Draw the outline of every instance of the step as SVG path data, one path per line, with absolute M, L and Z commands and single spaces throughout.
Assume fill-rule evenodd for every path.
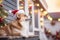
M 26 37 L 20 37 L 16 38 L 18 37 L 14 38 L 10 38 L 12 39 L 7 38 L 3 37 L 5 38 L 0 38 L 0 40 L 39 40 L 39 37 L 37 36 L 35 36 L 33 37 L 24 38 Z

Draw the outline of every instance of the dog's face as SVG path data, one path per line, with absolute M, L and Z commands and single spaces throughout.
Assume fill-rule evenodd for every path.
M 28 17 L 26 15 L 22 13 L 23 14 L 17 14 L 17 19 L 18 17 L 21 21 L 26 19 Z

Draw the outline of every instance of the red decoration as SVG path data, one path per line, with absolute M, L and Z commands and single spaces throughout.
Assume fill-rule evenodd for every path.
M 24 2 L 21 3 L 24 4 Z
M 3 20 L 0 16 L 0 23 L 4 21 Z
M 15 14 L 16 14 L 17 11 L 18 13 L 18 10 L 13 10 L 12 13 Z
M 23 4 L 24 6 L 24 2 L 20 1 L 19 0 L 19 4 Z
M 56 35 L 58 35 L 60 33 L 56 31 Z
M 0 7 L 3 7 L 2 3 L 1 5 L 0 3 Z
M 32 6 L 29 6 L 29 9 L 32 9 Z
M 52 26 L 56 25 L 55 24 L 55 20 L 52 20 L 51 23 Z

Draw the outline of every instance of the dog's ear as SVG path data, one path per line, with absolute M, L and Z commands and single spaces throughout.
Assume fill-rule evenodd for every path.
M 20 18 L 20 14 L 16 14 L 17 18 Z

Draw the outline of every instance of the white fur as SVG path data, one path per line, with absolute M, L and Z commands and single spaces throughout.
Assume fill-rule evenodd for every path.
M 19 14 L 24 13 L 24 10 L 19 10 L 17 13 Z

